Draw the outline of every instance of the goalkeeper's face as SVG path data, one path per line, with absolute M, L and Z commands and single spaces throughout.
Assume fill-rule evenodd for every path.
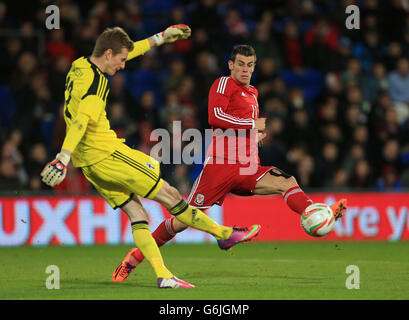
M 105 57 L 106 57 L 105 72 L 109 74 L 111 76 L 115 75 L 116 72 L 125 68 L 125 63 L 129 52 L 126 48 L 122 48 L 122 51 L 119 53 L 114 55 L 112 51 L 113 50 L 107 50 Z
M 237 53 L 235 61 L 229 60 L 229 70 L 230 68 L 232 78 L 241 84 L 247 87 L 250 85 L 251 76 L 254 71 L 255 67 L 255 56 L 245 56 Z

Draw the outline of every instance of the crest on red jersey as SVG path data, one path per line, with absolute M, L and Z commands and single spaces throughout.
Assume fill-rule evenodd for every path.
M 194 202 L 199 205 L 202 205 L 204 202 L 205 196 L 202 194 L 198 193 L 196 196 L 195 200 Z

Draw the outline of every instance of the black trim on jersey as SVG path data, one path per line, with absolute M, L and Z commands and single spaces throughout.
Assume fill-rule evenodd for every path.
M 102 99 L 104 101 L 105 101 L 107 94 L 109 90 L 109 84 L 108 80 L 107 75 L 100 70 L 93 62 L 92 63 L 89 57 L 86 60 L 88 61 L 94 73 L 94 78 L 92 83 L 88 90 L 83 96 L 81 99 L 83 99 L 89 95 L 96 95 Z M 106 84 L 105 88 L 103 92 L 99 92 L 104 84 L 105 82 Z M 103 79 L 99 79 L 102 75 Z M 100 85 L 100 80 L 102 80 L 101 83 Z
M 276 167 L 273 169 L 272 169 L 269 171 L 270 175 L 276 176 L 278 177 L 282 176 L 287 179 L 291 178 L 292 176 L 288 174 L 282 170 Z M 279 171 L 279 173 L 274 172 L 273 170 L 275 170 L 275 169 Z
M 180 214 L 184 212 L 189 208 L 189 204 L 184 200 L 182 198 L 182 200 L 168 211 L 174 216 L 180 215 Z
M 150 224 L 148 222 L 144 220 L 140 220 L 140 221 L 131 222 L 131 226 L 138 224 L 148 224 L 146 225 Z
M 103 72 L 102 71 L 99 67 L 90 60 L 90 56 L 89 55 L 86 59 L 90 64 L 92 68 L 97 70 L 107 78 L 108 78 L 108 74 Z
M 160 174 L 155 184 L 154 185 L 144 197 L 144 198 L 148 198 L 148 197 L 153 191 L 154 190 L 155 190 L 158 184 L 161 179 L 161 175 Z
M 65 114 L 67 118 L 72 119 L 72 117 L 69 111 L 68 112 L 68 108 L 65 109 Z
M 94 78 L 92 83 L 87 92 L 83 95 L 81 99 L 83 99 L 89 95 L 97 95 L 99 82 L 100 82 L 100 75 L 97 70 L 96 71 L 93 67 L 92 69 L 94 73 Z
M 109 83 L 107 83 L 105 90 L 105 91 L 102 97 L 103 101 L 106 101 L 106 98 L 109 91 Z
M 118 159 L 133 167 L 134 168 L 143 173 L 156 182 L 157 182 L 158 176 L 153 172 L 143 166 L 143 165 L 128 157 L 118 151 L 115 151 L 112 155 L 113 155 L 113 157 Z
M 130 197 L 123 203 L 113 208 L 116 209 L 121 208 L 125 205 L 131 201 L 134 195 L 134 193 L 131 193 Z

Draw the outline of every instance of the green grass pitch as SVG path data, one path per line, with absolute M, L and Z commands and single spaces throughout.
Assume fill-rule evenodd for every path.
M 166 265 L 177 276 L 196 285 L 195 289 L 160 290 L 156 288 L 156 279 L 152 270 L 145 260 L 130 276 L 127 281 L 120 283 L 111 282 L 112 271 L 128 250 L 129 246 L 28 247 L 10 248 L 0 248 L 0 299 L 25 299 L 56 300 L 65 299 L 82 300 L 86 299 L 143 300 L 230 300 L 321 299 L 329 300 L 340 299 L 380 299 L 405 300 L 409 298 L 409 242 L 323 242 L 319 241 L 305 242 L 248 243 L 239 245 L 230 251 L 220 251 L 216 244 L 170 244 L 161 248 Z M 60 271 L 60 289 L 48 290 L 45 285 L 48 275 L 46 269 L 48 265 L 57 265 Z M 346 289 L 346 281 L 351 274 L 345 272 L 348 265 L 356 265 L 359 269 L 359 289 Z

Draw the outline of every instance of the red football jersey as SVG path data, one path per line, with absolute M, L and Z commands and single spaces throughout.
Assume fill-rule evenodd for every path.
M 259 117 L 259 110 L 257 98 L 259 93 L 256 88 L 252 86 L 246 87 L 240 84 L 230 76 L 218 78 L 212 85 L 209 93 L 208 108 L 208 121 L 213 130 L 212 144 L 208 148 L 207 156 L 212 156 L 218 158 L 228 159 L 234 161 L 239 161 L 243 163 L 251 161 L 258 161 L 257 134 L 257 130 L 250 130 L 254 128 L 254 120 Z

